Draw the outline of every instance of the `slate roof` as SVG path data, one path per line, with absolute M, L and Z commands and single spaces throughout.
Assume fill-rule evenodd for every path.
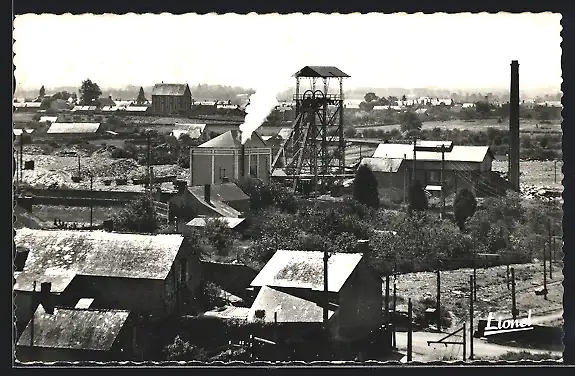
M 49 128 L 47 132 L 49 134 L 59 134 L 82 133 L 87 133 L 85 134 L 95 133 L 100 129 L 100 123 L 52 123 Z
M 195 198 L 198 202 L 211 210 L 219 216 L 224 217 L 238 218 L 242 215 L 240 212 L 228 205 L 221 199 L 220 199 L 211 191 L 210 203 L 206 202 L 204 194 L 204 186 L 195 186 L 193 187 L 189 187 L 188 190 Z
M 363 158 L 358 166 L 367 165 L 374 172 L 398 172 L 402 163 L 403 163 L 403 159 L 395 158 Z
M 33 343 L 34 347 L 81 350 L 107 351 L 111 349 L 117 338 L 129 315 L 129 311 L 121 310 L 105 310 L 55 308 L 53 314 L 46 313 L 40 304 L 34 314 L 34 332 Z M 30 346 L 31 325 L 29 323 L 17 342 L 17 346 Z
M 198 146 L 202 148 L 241 148 L 241 132 L 238 130 L 230 130 Z M 257 132 L 253 132 L 251 138 L 247 140 L 245 146 L 248 147 L 266 147 L 265 142 L 261 138 Z
M 152 91 L 152 96 L 160 95 L 163 96 L 181 96 L 185 95 L 185 91 L 188 86 L 187 84 L 175 84 L 162 83 L 158 84 L 155 84 Z
M 323 291 L 323 252 L 319 251 L 302 251 L 278 250 L 263 268 L 252 282 L 250 286 L 259 287 L 265 286 L 274 287 L 281 287 L 310 289 L 318 291 Z M 345 283 L 357 267 L 363 256 L 361 253 L 332 253 L 328 261 L 328 290 L 331 292 L 339 292 Z
M 97 101 L 100 106 L 111 106 L 115 107 L 116 105 L 115 101 L 112 99 L 108 97 L 99 97 Z
M 244 218 L 240 218 L 220 217 L 216 219 L 218 219 L 226 223 L 228 228 L 232 229 L 236 227 L 246 219 Z M 187 226 L 196 227 L 205 227 L 208 220 L 207 218 L 199 217 L 193 219 L 186 224 Z
M 242 297 L 246 297 L 248 287 L 257 274 L 257 271 L 248 266 L 241 264 L 227 263 L 203 260 L 201 261 L 202 275 L 206 280 L 214 283 L 223 289 L 237 296 Z
M 183 242 L 183 236 L 170 234 L 152 235 L 110 233 L 102 231 L 36 230 L 26 228 L 16 230 L 15 244 L 30 250 L 24 270 L 18 275 L 14 289 L 21 291 L 32 291 L 33 281 L 42 282 L 52 282 L 52 292 L 58 293 L 63 291 L 76 275 L 100 276 L 111 277 L 164 280 L 168 274 Z
M 296 73 L 295 72 L 294 77 L 351 77 L 336 67 L 332 66 L 306 66 L 301 69 Z
M 323 322 L 323 309 L 321 305 L 321 296 L 319 293 L 313 294 L 307 294 L 309 297 L 298 296 L 297 291 L 265 286 L 260 290 L 249 311 L 248 318 L 248 322 L 252 322 L 256 321 L 255 314 L 256 310 L 265 310 L 264 322 L 274 322 L 274 312 L 277 312 L 277 323 L 319 323 Z M 334 315 L 336 306 L 331 305 L 328 311 L 328 319 Z
M 485 159 L 486 155 L 493 155 L 488 146 L 463 146 L 455 145 L 451 151 L 445 153 L 445 160 L 455 162 L 475 162 L 480 163 Z M 386 144 L 379 144 L 374 153 L 372 158 L 399 158 L 403 159 L 405 155 L 406 160 L 413 160 L 413 144 L 394 144 L 388 143 Z M 418 161 L 441 161 L 442 156 L 440 152 L 422 151 L 417 151 L 417 155 L 416 157 Z

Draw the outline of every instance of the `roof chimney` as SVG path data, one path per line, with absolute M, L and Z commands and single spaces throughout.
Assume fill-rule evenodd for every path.
M 40 297 L 40 301 L 42 305 L 47 313 L 51 314 L 54 312 L 54 308 L 51 301 L 51 282 L 42 282 L 41 285 Z
M 204 187 L 204 198 L 207 203 L 211 203 L 211 185 L 209 184 L 205 184 Z
M 357 241 L 357 249 L 358 253 L 362 253 L 363 255 L 364 260 L 368 263 L 369 263 L 370 249 L 369 244 L 369 240 L 365 239 L 362 239 Z

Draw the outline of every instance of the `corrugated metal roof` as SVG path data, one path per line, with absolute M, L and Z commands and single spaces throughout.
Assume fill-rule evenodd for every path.
M 47 132 L 49 134 L 55 134 L 78 133 L 96 133 L 100 127 L 100 123 L 52 123 L 49 128 Z
M 490 150 L 488 146 L 459 146 L 455 145 L 451 151 L 445 153 L 445 161 L 462 162 L 475 162 L 480 163 L 485 159 L 486 155 L 491 154 Z M 407 160 L 413 160 L 413 144 L 379 144 L 373 155 L 373 158 L 404 158 L 404 155 Z M 441 161 L 442 156 L 440 152 L 418 151 L 416 157 L 418 161 Z
M 293 75 L 295 77 L 320 77 L 324 78 L 335 77 L 351 77 L 345 73 L 338 68 L 333 66 L 306 66 Z
M 158 95 L 167 96 L 181 96 L 185 95 L 185 91 L 188 86 L 187 84 L 175 84 L 161 83 L 159 84 L 155 84 L 152 91 L 152 96 Z
M 230 130 L 198 146 L 202 148 L 241 148 L 241 132 L 238 130 Z M 257 132 L 253 132 L 251 138 L 246 141 L 245 146 L 248 147 L 266 147 L 266 145 Z
M 58 118 L 57 116 L 41 116 L 39 121 L 42 122 L 49 122 L 53 123 L 57 122 Z
M 183 236 L 170 234 L 152 235 L 112 233 L 103 231 L 81 231 L 20 229 L 16 231 L 15 241 L 16 245 L 30 250 L 25 267 L 16 279 L 15 290 L 32 291 L 33 281 L 42 282 L 52 282 L 52 292 L 62 292 L 76 275 L 109 276 L 107 277 L 150 279 L 162 280 L 166 278 L 183 242 Z
M 232 319 L 247 320 L 248 315 L 249 311 L 249 308 L 243 307 L 239 307 L 229 306 L 224 309 L 219 311 L 215 310 L 209 311 L 204 313 L 204 316 L 215 317 L 222 319 Z
M 400 168 L 400 167 L 403 162 L 403 158 L 363 158 L 360 163 L 360 165 L 366 165 L 374 172 L 397 172 Z
M 255 286 L 288 287 L 310 289 L 323 292 L 323 252 L 319 251 L 302 251 L 278 250 L 256 277 L 250 285 Z M 328 290 L 331 292 L 339 292 L 362 258 L 362 254 L 358 253 L 332 253 L 328 262 Z
M 205 227 L 207 222 L 211 220 L 217 219 L 222 221 L 227 224 L 227 227 L 232 229 L 236 227 L 246 219 L 244 218 L 231 218 L 227 217 L 211 218 L 197 217 L 192 220 L 186 224 L 187 226 L 196 227 Z
M 40 304 L 34 314 L 34 332 L 33 343 L 35 347 L 66 349 L 107 351 L 111 349 L 117 337 L 129 316 L 129 312 L 122 310 L 108 310 L 104 311 L 87 309 L 73 309 L 55 308 L 53 314 L 46 313 Z M 30 346 L 31 326 L 30 322 L 17 342 L 18 346 Z
M 255 312 L 258 310 L 265 310 L 265 315 L 263 319 L 266 322 L 274 322 L 274 312 L 277 312 L 277 323 L 283 323 L 288 322 L 292 323 L 296 322 L 301 323 L 319 323 L 323 322 L 323 309 L 321 303 L 321 296 L 312 292 L 307 294 L 307 298 L 302 296 L 296 296 L 298 291 L 291 291 L 279 288 L 264 286 L 259 292 L 252 306 L 249 310 L 248 318 L 248 322 L 252 322 L 256 321 Z M 332 305 L 328 311 L 328 318 L 331 318 L 335 312 Z M 313 297 L 316 299 L 309 300 Z

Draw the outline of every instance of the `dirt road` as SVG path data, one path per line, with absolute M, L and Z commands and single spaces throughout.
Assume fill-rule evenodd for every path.
M 413 332 L 413 348 L 414 360 L 426 361 L 435 360 L 462 360 L 463 349 L 463 345 L 455 345 L 431 344 L 428 346 L 427 341 L 437 341 L 447 335 L 442 333 L 420 332 Z M 562 352 L 556 351 L 540 350 L 506 346 L 488 343 L 480 339 L 474 339 L 474 354 L 476 358 L 491 358 L 500 356 L 508 352 L 513 352 L 528 351 L 532 353 L 550 353 L 554 355 L 562 356 Z M 397 332 L 397 346 L 400 351 L 407 352 L 407 332 Z M 462 341 L 462 336 L 454 335 L 448 340 L 453 341 Z M 469 356 L 469 343 L 467 346 L 467 356 Z

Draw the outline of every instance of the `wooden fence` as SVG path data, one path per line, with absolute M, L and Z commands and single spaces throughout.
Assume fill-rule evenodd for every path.
M 157 213 L 161 218 L 165 218 L 166 221 L 169 225 L 169 204 L 158 201 L 153 201 L 153 204 L 155 209 Z

